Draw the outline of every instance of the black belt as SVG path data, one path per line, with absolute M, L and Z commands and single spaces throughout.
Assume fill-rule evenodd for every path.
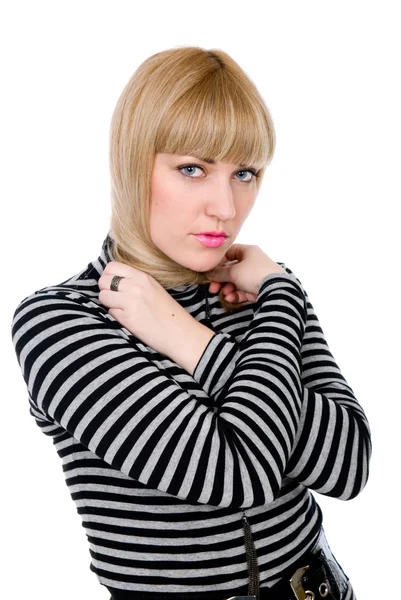
M 336 574 L 333 570 L 333 565 L 329 565 L 323 551 L 321 549 L 316 553 L 307 552 L 289 568 L 283 571 L 280 581 L 271 587 L 260 587 L 255 594 L 249 594 L 247 585 L 238 589 L 219 592 L 189 593 L 148 593 L 123 590 L 106 586 L 111 595 L 111 600 L 296 600 L 319 600 L 324 597 L 328 600 L 340 600 L 341 594 Z

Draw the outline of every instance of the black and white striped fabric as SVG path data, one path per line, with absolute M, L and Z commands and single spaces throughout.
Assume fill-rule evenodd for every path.
M 112 239 L 107 235 L 98 258 L 76 275 L 59 284 L 42 288 L 22 300 L 14 312 L 11 337 L 28 391 L 30 411 L 43 433 L 51 437 L 62 462 L 65 478 L 89 541 L 92 570 L 104 586 L 146 592 L 209 592 L 239 588 L 247 584 L 248 578 L 242 523 L 244 513 L 250 523 L 257 554 L 261 586 L 271 586 L 318 538 L 322 523 L 322 513 L 311 490 L 343 500 L 354 498 L 366 485 L 371 448 L 370 433 L 366 416 L 333 358 L 312 305 L 299 279 L 281 262 L 287 273 L 269 275 L 262 281 L 256 301 L 245 303 L 239 312 L 229 314 L 222 308 L 217 294 L 209 293 L 208 284 L 174 287 L 167 291 L 196 319 L 206 325 L 206 302 L 210 310 L 210 322 L 215 332 L 191 375 L 166 356 L 158 353 L 118 323 L 99 302 L 97 282 L 108 262 L 114 260 Z

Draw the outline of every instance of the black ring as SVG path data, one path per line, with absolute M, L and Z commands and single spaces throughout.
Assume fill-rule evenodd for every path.
M 118 285 L 121 279 L 123 279 L 123 277 L 115 275 L 112 279 L 110 285 L 110 290 L 114 291 L 118 291 Z

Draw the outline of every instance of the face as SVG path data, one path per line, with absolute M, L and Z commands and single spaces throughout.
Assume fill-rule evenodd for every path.
M 223 258 L 225 254 L 236 238 L 256 199 L 257 193 L 257 179 L 249 169 L 256 171 L 252 165 L 242 166 L 233 163 L 219 162 L 211 164 L 191 156 L 183 156 L 174 154 L 156 153 L 153 168 L 151 184 L 150 231 L 153 243 L 175 262 L 197 272 L 203 272 L 214 268 Z M 223 231 L 228 234 L 225 242 L 217 247 L 206 247 L 193 235 L 209 231 Z

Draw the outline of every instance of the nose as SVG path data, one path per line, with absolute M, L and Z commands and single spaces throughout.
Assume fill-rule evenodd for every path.
M 216 178 L 216 180 L 209 188 L 208 186 L 206 203 L 207 207 L 207 213 L 212 216 L 218 217 L 222 221 L 233 219 L 236 213 L 234 199 L 234 193 L 231 187 L 230 181 L 228 181 L 224 178 Z

